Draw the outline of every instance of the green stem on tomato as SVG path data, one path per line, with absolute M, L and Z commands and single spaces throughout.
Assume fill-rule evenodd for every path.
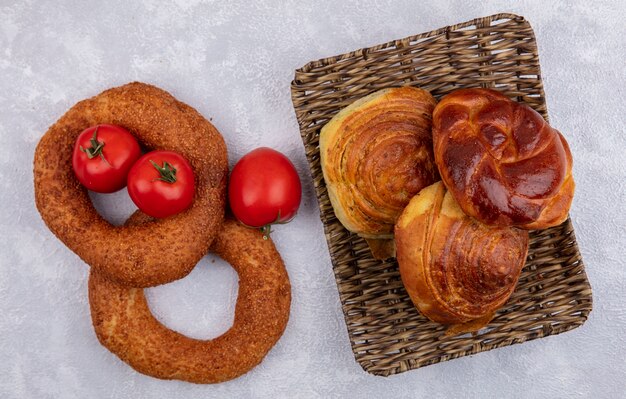
M 160 177 L 153 179 L 153 181 L 160 180 L 172 184 L 177 181 L 176 174 L 177 170 L 170 164 L 166 161 L 164 161 L 163 166 L 159 166 L 158 164 L 151 160 L 150 159 L 151 164 L 156 168 L 160 175 Z
M 267 224 L 259 229 L 263 234 L 263 239 L 266 240 L 268 239 L 271 233 L 271 224 Z
M 93 135 L 90 141 L 91 147 L 87 148 L 80 146 L 80 150 L 87 154 L 88 159 L 92 159 L 98 156 L 106 163 L 110 166 L 109 162 L 105 158 L 103 153 L 103 149 L 105 145 L 105 142 L 99 142 L 97 139 L 97 134 L 99 126 L 96 126 L 95 131 L 94 129 Z
M 267 224 L 258 229 L 263 233 L 263 239 L 266 240 L 268 239 L 271 232 L 271 229 L 272 225 L 277 224 L 282 224 L 280 221 L 281 213 L 280 215 L 280 210 L 279 208 L 277 217 L 274 222 Z

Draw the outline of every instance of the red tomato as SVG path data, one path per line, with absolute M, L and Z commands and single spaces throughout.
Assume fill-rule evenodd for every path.
M 281 153 L 269 148 L 262 147 L 252 151 L 240 159 L 234 167 L 230 175 L 229 192 L 229 201 L 231 209 L 238 220 L 251 227 L 262 228 L 268 235 L 270 224 L 285 223 L 289 221 L 296 215 L 301 199 L 301 183 L 298 175 L 293 165 L 288 158 Z
M 141 211 L 155 218 L 164 218 L 182 212 L 192 204 L 195 191 L 194 173 L 189 162 L 178 153 L 170 151 L 152 151 L 142 156 L 133 166 L 128 175 L 128 193 L 133 201 Z
M 96 192 L 105 193 L 115 192 L 126 186 L 128 172 L 136 160 L 142 155 L 138 142 L 130 132 L 120 126 L 105 124 L 101 124 L 85 129 L 78 137 L 74 147 L 72 163 L 75 174 L 79 181 L 88 189 Z

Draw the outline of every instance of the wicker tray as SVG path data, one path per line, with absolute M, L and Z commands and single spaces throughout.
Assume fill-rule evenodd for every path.
M 418 313 L 403 287 L 396 261 L 374 261 L 364 240 L 344 229 L 335 216 L 327 194 L 319 159 L 318 135 L 322 126 L 341 109 L 353 101 L 374 91 L 391 86 L 414 85 L 430 90 L 436 98 L 460 87 L 492 87 L 530 105 L 547 119 L 547 113 L 534 34 L 530 25 L 523 17 L 510 14 L 498 14 L 344 54 L 311 62 L 296 71 L 292 86 L 292 98 L 314 183 L 352 348 L 356 359 L 365 370 L 373 374 L 386 376 L 459 357 L 567 331 L 583 324 L 592 308 L 592 295 L 570 220 L 555 228 L 532 232 L 528 259 L 514 294 L 489 325 L 474 335 L 444 336 L 444 327 L 429 321 Z

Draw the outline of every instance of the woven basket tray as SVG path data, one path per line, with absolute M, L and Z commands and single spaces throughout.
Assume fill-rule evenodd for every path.
M 318 139 L 320 128 L 341 109 L 360 97 L 386 87 L 410 85 L 427 89 L 437 98 L 460 87 L 491 87 L 528 104 L 548 119 L 534 34 L 530 25 L 523 17 L 510 14 L 498 14 L 344 54 L 308 63 L 296 71 L 292 87 L 292 98 L 314 183 L 352 348 L 356 359 L 365 370 L 373 374 L 386 376 L 459 357 L 567 331 L 583 324 L 592 308 L 592 296 L 570 219 L 558 227 L 532 232 L 528 258 L 515 292 L 489 325 L 474 335 L 444 336 L 445 327 L 429 321 L 418 313 L 403 287 L 396 261 L 374 261 L 364 240 L 346 230 L 336 218 L 328 197 L 320 165 Z

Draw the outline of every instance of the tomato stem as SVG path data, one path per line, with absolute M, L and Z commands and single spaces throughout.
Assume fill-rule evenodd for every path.
M 94 129 L 93 135 L 90 141 L 91 147 L 87 148 L 80 146 L 80 150 L 84 152 L 87 155 L 88 159 L 92 159 L 98 156 L 106 163 L 111 166 L 104 156 L 103 151 L 104 145 L 105 147 L 105 142 L 99 142 L 97 139 L 97 134 L 99 126 L 96 126 L 95 131 Z
M 277 217 L 274 222 L 270 223 L 269 223 L 265 225 L 259 229 L 263 234 L 263 239 L 266 240 L 270 237 L 271 229 L 272 225 L 277 224 L 282 224 L 280 221 L 281 214 L 280 213 L 280 208 L 278 211 Z
M 266 240 L 268 239 L 271 233 L 271 228 L 272 224 L 268 224 L 260 228 L 260 230 L 263 234 L 263 239 Z
M 153 181 L 160 180 L 172 184 L 177 181 L 176 174 L 177 170 L 170 164 L 166 161 L 164 161 L 163 166 L 159 166 L 158 164 L 151 160 L 150 159 L 151 164 L 156 168 L 160 175 L 160 177 L 153 179 Z

